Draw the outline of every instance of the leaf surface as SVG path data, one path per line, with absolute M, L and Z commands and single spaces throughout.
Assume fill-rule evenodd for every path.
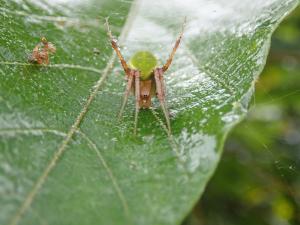
M 0 224 L 44 224 L 167 225 L 179 224 L 201 195 L 220 158 L 226 134 L 246 113 L 254 88 L 254 84 L 264 66 L 270 43 L 271 34 L 282 19 L 299 4 L 299 0 L 246 0 L 242 2 L 237 0 L 195 0 L 133 1 L 90 0 L 82 1 L 70 0 L 44 1 L 28 0 L 0 1 L 0 207 Z M 136 50 L 149 50 L 156 55 L 162 65 L 166 61 L 186 15 L 188 21 L 183 40 L 170 69 L 165 75 L 167 87 L 167 96 L 171 117 L 172 136 L 167 134 L 164 117 L 156 100 L 153 105 L 153 109 L 140 111 L 137 137 L 133 135 L 134 101 L 131 97 L 122 122 L 116 120 L 125 86 L 124 74 L 108 42 L 103 22 L 109 15 L 113 33 L 119 37 L 124 56 L 128 60 Z M 50 66 L 33 66 L 27 63 L 27 56 L 43 36 L 56 45 L 57 51 L 50 59 Z

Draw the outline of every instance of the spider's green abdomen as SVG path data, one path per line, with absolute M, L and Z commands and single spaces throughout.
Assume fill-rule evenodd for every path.
M 136 69 L 140 71 L 141 75 L 141 80 L 145 80 L 149 79 L 153 71 L 157 66 L 157 60 L 155 56 L 150 52 L 146 51 L 138 51 L 132 56 L 129 62 L 129 66 L 133 69 Z

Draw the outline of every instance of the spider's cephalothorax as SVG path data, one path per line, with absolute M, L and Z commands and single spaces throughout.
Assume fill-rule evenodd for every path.
M 166 106 L 165 99 L 165 89 L 164 78 L 163 76 L 171 64 L 176 51 L 180 43 L 183 33 L 183 29 L 185 24 L 185 20 L 181 32 L 176 41 L 172 51 L 168 59 L 165 64 L 161 67 L 158 66 L 156 57 L 150 52 L 146 51 L 139 51 L 134 54 L 131 58 L 128 64 L 128 66 L 122 55 L 115 39 L 113 38 L 109 27 L 108 20 L 106 20 L 106 24 L 108 32 L 109 37 L 113 48 L 115 50 L 124 70 L 127 77 L 127 83 L 123 101 L 119 115 L 119 120 L 123 113 L 126 104 L 128 99 L 129 94 L 132 89 L 134 90 L 135 99 L 136 103 L 135 118 L 135 124 L 134 133 L 136 133 L 138 114 L 140 108 L 149 108 L 151 105 L 151 98 L 156 95 L 159 101 L 166 119 L 167 126 L 169 133 L 171 129 L 170 124 L 169 114 Z

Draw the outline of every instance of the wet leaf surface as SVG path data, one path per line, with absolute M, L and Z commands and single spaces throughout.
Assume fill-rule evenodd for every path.
M 298 0 L 248 0 L 241 4 L 238 0 L 200 1 L 196 0 L 136 1 L 69 1 L 65 0 L 53 1 L 1 1 L 0 8 L 0 177 L 0 224 L 92 224 L 121 225 L 126 224 L 151 225 L 179 224 L 200 196 L 214 171 L 220 158 L 226 134 L 246 113 L 256 79 L 264 66 L 269 47 L 271 34 L 283 17 L 298 4 Z M 125 85 L 123 72 L 108 42 L 103 22 L 109 16 L 113 32 L 120 40 L 124 56 L 128 59 L 136 50 L 151 50 L 162 63 L 166 60 L 186 15 L 188 20 L 183 41 L 166 76 L 168 103 L 171 115 L 172 136 L 167 135 L 164 119 L 156 100 L 152 110 L 142 110 L 139 117 L 138 136 L 133 136 L 133 119 L 134 103 L 132 98 L 128 105 L 123 119 L 120 123 L 116 119 Z M 27 56 L 39 41 L 42 35 L 57 46 L 57 53 L 51 57 L 51 66 L 33 66 L 27 63 Z

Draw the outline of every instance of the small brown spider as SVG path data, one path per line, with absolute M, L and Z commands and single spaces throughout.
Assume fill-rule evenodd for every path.
M 31 63 L 43 64 L 48 65 L 49 63 L 49 53 L 55 53 L 56 49 L 56 47 L 52 43 L 47 41 L 45 37 L 41 37 L 41 42 L 37 44 L 33 50 L 31 55 L 29 56 L 28 61 Z
M 161 67 L 158 66 L 156 57 L 150 52 L 146 51 L 139 51 L 134 54 L 129 61 L 129 65 L 128 66 L 121 53 L 117 41 L 113 37 L 108 23 L 108 19 L 106 19 L 106 25 L 111 44 L 117 55 L 119 59 L 127 77 L 127 84 L 126 89 L 124 94 L 124 98 L 119 115 L 119 119 L 120 119 L 124 111 L 128 98 L 130 92 L 132 89 L 135 96 L 136 105 L 135 110 L 135 117 L 134 132 L 136 135 L 138 117 L 139 109 L 144 108 L 146 109 L 151 107 L 151 98 L 156 95 L 159 101 L 166 120 L 167 126 L 169 133 L 171 132 L 170 120 L 169 115 L 165 101 L 165 96 L 166 92 L 165 88 L 165 84 L 163 75 L 168 69 L 171 64 L 176 51 L 180 43 L 183 33 L 184 27 L 186 22 L 185 18 L 182 28 L 182 30 L 176 41 L 172 51 L 168 59 L 165 64 Z

